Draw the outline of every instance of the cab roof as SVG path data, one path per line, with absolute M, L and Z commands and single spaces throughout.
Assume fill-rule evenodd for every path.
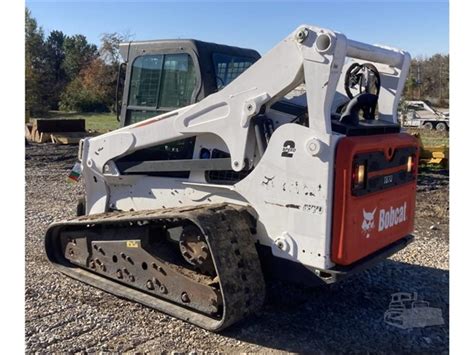
M 262 56 L 255 50 L 251 49 L 208 42 L 206 42 L 194 39 L 162 39 L 160 40 L 154 40 L 136 41 L 124 42 L 119 45 L 119 51 L 124 61 L 128 62 L 129 57 L 131 50 L 135 51 L 140 49 L 144 53 L 152 51 L 153 52 L 158 52 L 161 50 L 169 50 L 175 48 L 180 50 L 189 49 L 193 50 L 199 57 L 204 55 L 205 56 L 211 53 L 217 52 L 230 55 L 251 58 L 257 60 Z

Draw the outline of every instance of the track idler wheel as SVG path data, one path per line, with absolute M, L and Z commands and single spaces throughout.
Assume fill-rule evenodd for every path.
M 180 236 L 179 245 L 181 254 L 186 261 L 196 269 L 197 269 L 203 273 L 210 275 L 215 275 L 215 271 L 210 252 L 209 247 L 206 242 L 204 237 L 198 228 L 192 225 L 190 225 L 183 228 L 183 230 Z

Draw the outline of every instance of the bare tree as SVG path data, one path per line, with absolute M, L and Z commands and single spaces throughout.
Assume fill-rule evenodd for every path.
M 121 62 L 121 58 L 119 52 L 119 44 L 123 42 L 129 41 L 133 36 L 128 31 L 122 34 L 117 32 L 109 33 L 103 33 L 101 36 L 101 45 L 99 51 L 101 57 L 103 61 L 107 64 L 117 64 Z

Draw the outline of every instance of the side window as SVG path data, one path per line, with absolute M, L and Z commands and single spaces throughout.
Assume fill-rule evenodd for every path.
M 213 59 L 216 78 L 216 85 L 219 90 L 231 82 L 236 78 L 254 63 L 255 59 L 250 58 L 227 55 L 219 53 L 213 53 Z
M 414 105 L 409 105 L 407 108 L 407 109 L 412 110 L 418 111 L 422 111 L 425 109 L 421 106 L 416 104 Z
M 196 73 L 191 55 L 184 53 L 178 54 L 152 55 L 144 55 L 136 58 L 133 63 L 131 73 L 128 106 L 142 107 L 156 111 L 160 108 L 179 108 L 190 104 L 192 99 L 192 94 L 195 88 L 197 82 Z M 140 115 L 135 115 L 133 121 L 140 121 Z M 143 117 L 148 116 L 146 113 Z
M 160 107 L 170 107 L 174 108 L 186 106 L 190 104 L 193 91 L 196 85 L 196 77 L 194 65 L 191 57 L 187 54 L 174 54 L 172 55 L 165 55 L 161 84 L 160 95 Z
M 133 106 L 152 107 L 156 107 L 158 103 L 158 91 L 160 86 L 160 82 L 162 74 L 163 60 L 163 55 L 148 55 L 144 56 L 141 56 L 135 59 L 133 63 L 130 84 L 129 105 Z

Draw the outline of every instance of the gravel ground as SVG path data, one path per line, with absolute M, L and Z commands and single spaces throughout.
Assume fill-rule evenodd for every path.
M 449 177 L 446 171 L 423 170 L 420 175 L 417 199 L 416 240 L 403 251 L 371 269 L 334 285 L 311 288 L 276 282 L 269 285 L 267 303 L 260 313 L 234 326 L 220 334 L 214 334 L 132 302 L 126 301 L 61 275 L 50 266 L 43 254 L 43 235 L 50 222 L 74 216 L 76 199 L 83 193 L 80 184 L 71 184 L 66 181 L 66 175 L 74 163 L 77 147 L 32 144 L 26 147 L 26 267 L 25 314 L 26 320 L 25 339 L 27 352 L 129 351 L 134 352 L 171 350 L 184 352 L 197 351 L 242 352 L 383 352 L 448 352 L 449 333 L 448 198 Z M 384 323 L 383 315 L 394 292 L 416 292 L 433 307 L 441 308 L 445 325 L 403 330 Z

